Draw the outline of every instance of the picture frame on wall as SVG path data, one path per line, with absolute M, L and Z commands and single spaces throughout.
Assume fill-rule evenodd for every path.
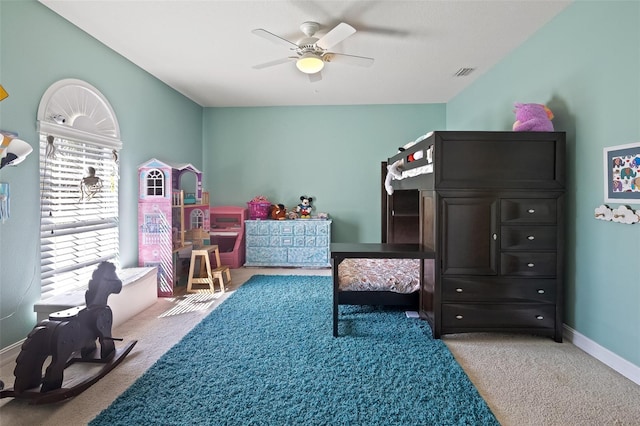
M 603 148 L 604 170 L 604 196 L 605 202 L 614 203 L 627 203 L 640 204 L 640 142 L 630 144 L 607 147 Z

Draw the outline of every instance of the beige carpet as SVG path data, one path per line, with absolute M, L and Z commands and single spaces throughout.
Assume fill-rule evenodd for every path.
M 483 333 L 447 336 L 444 340 L 487 402 L 502 425 L 598 425 L 640 425 L 640 387 L 569 343 L 559 344 L 542 337 Z M 236 288 L 254 274 L 290 274 L 330 275 L 330 270 L 270 269 L 243 268 L 232 271 L 231 290 L 221 297 L 217 292 L 215 297 L 199 294 L 159 300 L 155 305 L 113 330 L 114 336 L 139 341 L 122 364 L 79 396 L 68 401 L 49 405 L 31 406 L 25 401 L 8 398 L 0 400 L 0 426 L 70 425 L 85 425 L 129 386 L 164 353 Z M 8 387 L 13 383 L 14 358 L 5 356 L 0 362 L 0 377 Z M 211 395 L 212 405 L 219 398 L 225 398 L 221 395 Z

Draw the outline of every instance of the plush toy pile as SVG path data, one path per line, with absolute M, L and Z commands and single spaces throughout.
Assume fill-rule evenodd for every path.
M 544 105 L 532 103 L 514 103 L 515 108 L 514 111 L 516 117 L 516 121 L 513 125 L 513 131 L 538 131 L 542 132 L 547 131 L 553 131 L 554 127 L 551 121 L 554 116 L 550 109 Z

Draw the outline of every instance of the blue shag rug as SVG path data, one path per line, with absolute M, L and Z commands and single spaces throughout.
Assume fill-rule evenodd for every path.
M 445 344 L 432 338 L 427 322 L 407 316 L 401 311 L 359 306 L 340 306 L 340 338 L 332 337 L 332 284 L 330 276 L 280 276 L 256 275 L 243 285 L 164 355 L 128 389 L 94 419 L 89 425 L 435 425 L 500 425 Z

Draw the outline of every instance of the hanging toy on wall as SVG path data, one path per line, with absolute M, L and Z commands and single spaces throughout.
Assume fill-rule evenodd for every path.
M 92 199 L 94 195 L 100 192 L 103 186 L 101 178 L 96 175 L 96 171 L 94 167 L 87 167 L 87 175 L 81 180 L 80 185 L 80 201 L 88 201 Z
M 0 183 L 0 222 L 4 223 L 8 219 L 10 215 L 10 194 L 9 189 L 10 191 L 9 183 Z
M 33 151 L 33 148 L 26 142 L 17 138 L 17 134 L 9 132 L 0 131 L 0 169 L 10 165 L 14 166 L 24 161 L 29 154 Z

